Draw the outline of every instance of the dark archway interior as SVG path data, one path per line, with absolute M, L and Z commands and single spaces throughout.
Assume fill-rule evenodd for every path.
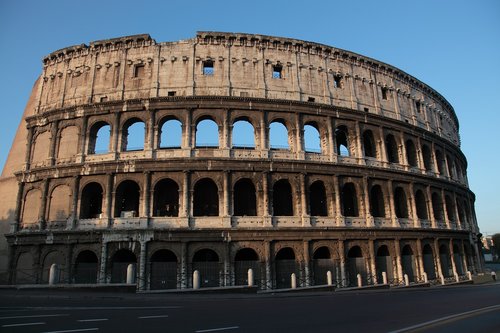
M 385 209 L 383 193 L 381 189 L 380 185 L 375 185 L 371 188 L 370 193 L 370 203 L 371 215 L 374 217 L 385 217 Z
M 139 208 L 140 190 L 138 184 L 133 181 L 129 180 L 124 180 L 118 187 L 116 191 L 115 201 L 115 217 L 125 217 L 123 218 L 137 217 L 139 212 Z
M 354 184 L 352 183 L 347 183 L 342 187 L 341 194 L 342 207 L 343 211 L 343 215 L 349 217 L 355 217 L 359 215 L 358 211 L 357 196 Z
M 327 211 L 326 192 L 325 187 L 322 181 L 315 181 L 310 187 L 310 215 L 315 216 L 328 216 Z
M 234 216 L 257 216 L 256 206 L 256 202 L 255 187 L 250 179 L 241 179 L 235 184 L 234 189 Z
M 293 207 L 292 192 L 291 187 L 288 180 L 283 179 L 276 182 L 273 187 L 273 211 L 275 216 L 293 216 Z
M 154 191 L 154 199 L 153 212 L 154 216 L 163 216 L 174 217 L 178 216 L 179 208 L 179 188 L 176 182 L 170 179 L 163 179 L 156 184 Z
M 85 186 L 82 192 L 80 214 L 80 218 L 82 219 L 99 218 L 102 212 L 102 208 L 103 192 L 101 185 L 97 183 L 93 182 Z
M 219 200 L 218 189 L 215 183 L 210 179 L 206 178 L 197 182 L 194 187 L 193 208 L 193 216 L 219 216 Z

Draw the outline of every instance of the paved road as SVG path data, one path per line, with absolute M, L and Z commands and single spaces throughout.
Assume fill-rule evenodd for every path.
M 373 291 L 307 293 L 303 294 L 231 295 L 187 295 L 104 293 L 49 291 L 26 291 L 0 290 L 0 332 L 157 332 L 226 332 L 230 333 L 253 332 L 448 332 L 500 332 L 500 284 L 488 285 Z

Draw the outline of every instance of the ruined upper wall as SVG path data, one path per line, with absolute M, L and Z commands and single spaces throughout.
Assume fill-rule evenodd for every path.
M 40 113 L 55 109 L 108 101 L 171 96 L 182 96 L 209 95 L 281 99 L 328 104 L 376 114 L 392 118 L 421 127 L 438 134 L 459 146 L 458 121 L 451 105 L 436 91 L 408 74 L 392 66 L 355 53 L 319 44 L 292 39 L 239 33 L 199 32 L 195 38 L 174 42 L 158 43 L 147 34 L 104 40 L 58 50 L 44 58 L 43 83 L 38 93 L 40 102 L 36 109 Z M 204 74 L 204 66 L 213 65 L 213 75 Z

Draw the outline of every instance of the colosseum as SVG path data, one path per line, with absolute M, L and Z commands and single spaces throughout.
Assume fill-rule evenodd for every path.
M 364 285 L 401 284 L 406 275 L 411 284 L 427 280 L 452 281 L 483 271 L 478 245 L 479 232 L 474 210 L 474 194 L 468 189 L 466 158 L 460 149 L 459 124 L 452 106 L 436 90 L 397 68 L 356 53 L 321 44 L 293 39 L 240 33 L 198 32 L 193 39 L 158 43 L 147 34 L 91 42 L 54 51 L 43 59 L 43 71 L 35 84 L 0 182 L 8 255 L 8 279 L 11 284 L 47 283 L 54 263 L 59 268 L 58 283 L 81 284 L 109 284 L 126 282 L 127 268 L 134 264 L 137 290 L 193 288 L 193 271 L 200 272 L 202 287 L 245 286 L 249 267 L 254 271 L 256 284 L 262 289 L 289 288 L 293 272 L 300 287 L 326 284 L 329 270 L 336 288 L 357 285 L 358 273 Z

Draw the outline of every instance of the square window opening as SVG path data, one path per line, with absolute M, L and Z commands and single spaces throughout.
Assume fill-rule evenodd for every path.
M 315 98 L 313 97 L 308 97 L 308 102 L 315 102 Z
M 214 63 L 212 60 L 208 60 L 203 62 L 203 75 L 211 76 L 214 75 Z
M 364 110 L 365 112 L 369 112 L 369 108 L 366 108 L 365 106 Z
M 282 73 L 282 66 L 280 65 L 274 65 L 273 68 L 272 78 L 279 79 L 283 78 Z
M 105 102 L 109 99 L 108 98 L 107 96 L 103 96 L 101 97 L 100 98 L 100 102 Z
M 133 77 L 135 78 L 139 78 L 144 76 L 145 66 L 143 65 L 135 65 L 134 70 Z
M 341 88 L 341 76 L 337 76 L 339 75 L 335 76 L 334 77 L 334 88 Z
M 168 91 L 168 96 L 176 96 L 176 91 Z
M 388 89 L 386 87 L 382 87 L 381 89 L 382 97 L 383 100 L 387 100 L 388 98 L 388 93 L 387 95 Z

